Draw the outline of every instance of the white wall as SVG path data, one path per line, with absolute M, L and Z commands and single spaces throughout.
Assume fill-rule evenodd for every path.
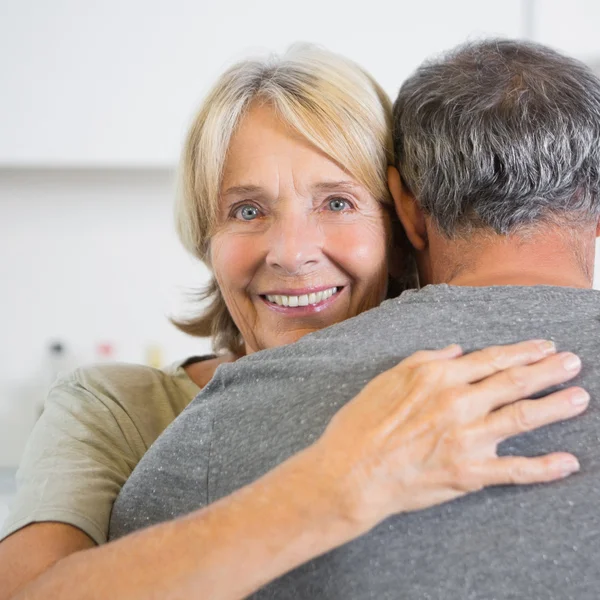
M 65 343 L 75 364 L 96 360 L 95 345 L 100 342 L 113 343 L 118 360 L 144 362 L 147 345 L 160 344 L 165 362 L 210 351 L 209 341 L 194 339 L 179 332 L 167 321 L 166 315 L 181 313 L 190 306 L 185 300 L 185 291 L 200 285 L 208 278 L 205 268 L 186 254 L 177 241 L 172 226 L 173 173 L 167 170 L 0 170 L 0 328 L 0 467 L 17 463 L 26 437 L 34 418 L 32 403 L 42 397 L 46 374 L 43 370 L 48 342 L 58 339 Z
M 3 0 L 0 4 L 0 312 L 0 466 L 16 465 L 33 418 L 31 403 L 41 392 L 35 384 L 50 339 L 64 340 L 78 362 L 93 359 L 96 342 L 113 342 L 120 360 L 143 361 L 145 346 L 156 342 L 163 348 L 165 361 L 208 351 L 208 342 L 180 335 L 165 318 L 183 308 L 183 290 L 206 281 L 206 271 L 183 252 L 173 234 L 171 215 L 173 172 L 184 131 L 202 94 L 225 65 L 253 50 L 269 49 L 282 50 L 296 39 L 320 43 L 359 61 L 377 77 L 392 96 L 408 73 L 427 56 L 465 40 L 488 34 L 519 36 L 525 32 L 525 0 L 506 0 L 501 3 L 476 0 L 369 1 L 309 0 L 297 4 L 272 0 L 210 2 L 197 0 L 106 0 L 97 3 L 74 0 Z M 593 0 L 540 0 L 535 5 L 534 37 L 585 58 L 600 56 L 599 10 Z
M 45 340 L 60 339 L 85 360 L 93 359 L 93 343 L 102 340 L 114 343 L 119 356 L 124 359 L 142 361 L 146 344 L 159 343 L 172 360 L 190 350 L 208 347 L 179 332 L 167 322 L 166 316 L 184 308 L 184 290 L 205 282 L 207 272 L 204 266 L 185 253 L 176 238 L 172 224 L 173 173 L 169 171 L 45 170 L 0 170 L 0 280 L 6 284 L 0 302 L 0 328 L 5 342 L 0 353 L 0 379 L 28 376 Z
M 299 2 L 228 0 L 217 1 L 185 0 L 104 0 L 98 3 L 75 0 L 2 0 L 0 11 L 0 66 L 2 89 L 0 100 L 0 164 L 71 165 L 173 165 L 177 158 L 182 136 L 201 95 L 227 63 L 247 55 L 248 51 L 281 50 L 297 40 L 320 43 L 359 61 L 378 78 L 390 94 L 394 94 L 403 78 L 427 55 L 444 50 L 470 37 L 493 33 L 513 36 L 521 34 L 520 0 L 504 0 L 501 4 L 474 0 L 422 0 L 418 1 L 372 0 L 366 3 L 353 0 L 305 0 Z
M 600 3 L 595 0 L 538 0 L 534 3 L 535 11 L 535 19 L 532 36 L 537 41 L 547 44 L 584 60 L 590 60 L 597 64 L 600 57 L 600 37 L 598 33 L 600 29 Z

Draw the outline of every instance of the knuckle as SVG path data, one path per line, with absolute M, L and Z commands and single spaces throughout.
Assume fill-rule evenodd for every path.
M 436 362 L 427 362 L 416 367 L 416 372 L 422 376 L 427 377 L 431 376 L 437 371 L 439 367 Z
M 464 457 L 469 455 L 472 445 L 471 437 L 467 431 L 454 427 L 448 429 L 442 436 L 442 438 L 447 456 L 454 464 L 459 465 L 463 464 Z
M 446 363 L 436 361 L 432 361 L 422 365 L 418 369 L 418 376 L 424 381 L 432 383 L 438 383 L 446 376 Z
M 441 396 L 440 405 L 441 409 L 445 414 L 447 421 L 458 423 L 466 423 L 473 420 L 473 415 L 474 404 L 466 393 L 465 387 L 453 387 L 442 392 Z
M 444 391 L 442 395 L 443 401 L 443 405 L 448 409 L 457 414 L 462 414 L 469 405 L 465 398 L 464 390 L 460 388 L 455 387 Z
M 463 461 L 459 462 L 455 462 L 449 466 L 448 471 L 451 483 L 453 487 L 463 493 L 469 493 L 477 491 L 483 487 L 482 483 L 477 481 L 477 478 L 473 475 L 471 467 Z
M 458 394 L 453 391 L 442 394 L 439 403 L 439 415 L 447 425 L 453 424 L 455 425 L 464 422 L 465 408 L 465 404 Z
M 435 366 L 431 363 L 426 363 L 417 365 L 412 369 L 412 377 L 417 385 L 422 385 L 426 383 L 431 381 L 434 377 L 435 370 Z
M 407 360 L 409 360 L 413 362 L 421 362 L 427 360 L 430 356 L 430 352 L 424 350 L 420 350 L 411 355 Z
M 505 372 L 510 386 L 517 392 L 525 392 L 529 389 L 529 384 L 525 374 L 524 370 L 519 368 L 513 368 L 509 369 Z
M 502 370 L 506 368 L 508 364 L 507 352 L 506 349 L 500 346 L 492 346 L 484 350 L 486 359 L 492 368 L 498 370 Z
M 514 484 L 523 483 L 529 480 L 529 472 L 527 468 L 524 463 L 518 462 L 510 465 L 508 469 L 507 476 L 508 482 Z
M 528 404 L 521 402 L 511 405 L 512 418 L 514 425 L 517 430 L 522 432 L 531 430 L 535 426 L 533 416 L 528 409 Z
M 421 366 L 428 364 L 434 359 L 433 352 L 425 350 L 421 350 L 414 353 L 400 362 L 399 365 L 410 369 L 417 369 Z

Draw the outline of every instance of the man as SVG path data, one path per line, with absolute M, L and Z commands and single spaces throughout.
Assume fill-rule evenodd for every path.
M 399 171 L 391 169 L 390 182 L 398 213 L 416 253 L 421 285 L 433 284 L 333 328 L 327 329 L 264 357 L 251 357 L 222 371 L 210 393 L 201 395 L 142 461 L 115 505 L 110 532 L 115 536 L 181 514 L 222 497 L 258 478 L 323 430 L 331 417 L 367 380 L 426 343 L 439 348 L 457 340 L 466 350 L 533 337 L 551 338 L 582 356 L 585 367 L 580 382 L 595 398 L 600 392 L 600 293 L 591 290 L 600 204 L 600 82 L 582 65 L 540 46 L 497 40 L 464 47 L 437 62 L 424 65 L 403 85 L 395 105 L 395 142 Z M 567 483 L 525 488 L 493 488 L 427 511 L 390 517 L 361 537 L 303 565 L 261 589 L 256 598 L 280 598 L 597 598 L 600 585 L 600 519 L 597 508 L 600 485 L 600 414 L 593 404 L 583 417 L 528 434 L 504 446 L 503 453 L 531 455 L 564 448 L 583 457 L 583 472 Z M 219 445 L 210 451 L 208 481 L 200 485 L 192 469 L 205 450 L 206 427 Z M 251 411 L 246 400 L 258 398 L 264 410 Z M 284 394 L 280 385 L 282 373 L 287 375 Z M 276 408 L 289 400 L 285 414 Z
M 225 555 L 207 551 L 211 562 L 206 588 L 196 590 L 190 569 L 198 556 L 160 556 L 160 539 L 134 559 L 148 562 L 145 570 L 181 575 L 177 596 L 157 578 L 155 597 L 191 597 L 213 589 L 212 597 L 234 597 L 282 574 L 281 562 L 299 563 L 333 548 L 258 590 L 257 597 L 292 598 L 596 598 L 600 577 L 595 570 L 599 552 L 595 491 L 598 486 L 600 414 L 593 403 L 583 417 L 525 435 L 503 446 L 503 454 L 537 455 L 561 448 L 582 458 L 582 473 L 567 481 L 547 486 L 492 488 L 427 511 L 393 516 L 393 495 L 374 483 L 398 480 L 410 487 L 410 468 L 388 473 L 385 453 L 411 457 L 421 434 L 433 425 L 419 410 L 419 385 L 415 386 L 413 441 L 394 449 L 392 427 L 377 428 L 373 420 L 388 408 L 377 404 L 377 378 L 365 388 L 373 403 L 343 447 L 329 443 L 358 405 L 349 401 L 370 379 L 425 345 L 436 348 L 458 341 L 467 350 L 531 338 L 552 339 L 583 357 L 585 368 L 578 381 L 595 396 L 600 392 L 600 369 L 595 360 L 600 348 L 600 294 L 590 290 L 600 201 L 600 83 L 581 65 L 541 47 L 515 42 L 488 42 L 460 49 L 437 63 L 423 66 L 403 87 L 395 106 L 398 171 L 390 170 L 390 183 L 398 213 L 416 251 L 422 290 L 405 295 L 355 319 L 303 338 L 299 343 L 227 365 L 154 446 L 136 470 L 115 505 L 111 527 L 113 538 L 212 504 L 201 526 L 191 519 L 172 522 L 188 524 L 189 540 L 205 539 L 227 495 L 229 512 L 213 542 L 238 546 L 238 560 L 252 565 L 258 548 L 239 534 L 243 503 L 253 502 L 262 521 L 246 523 L 246 533 L 262 529 L 270 543 L 271 577 L 262 572 L 252 582 L 238 585 Z M 268 502 L 269 492 L 262 475 L 281 463 L 288 479 L 305 485 L 316 506 L 322 503 L 323 479 L 362 450 L 361 430 L 371 428 L 379 434 L 368 439 L 381 444 L 373 464 L 352 474 L 344 515 L 314 517 L 310 503 L 297 508 L 311 517 L 290 537 L 271 535 L 281 524 L 281 511 Z M 313 454 L 324 465 L 309 476 L 289 457 L 322 436 Z M 102 554 L 104 572 L 121 567 L 102 548 L 84 553 L 90 560 Z M 65 562 L 63 570 L 76 575 L 84 572 L 84 557 Z M 134 580 L 121 597 L 140 597 Z M 161 524 L 166 548 L 175 529 Z M 315 544 L 317 527 L 329 543 Z

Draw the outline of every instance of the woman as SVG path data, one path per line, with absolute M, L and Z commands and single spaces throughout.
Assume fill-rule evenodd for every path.
M 110 510 L 117 493 L 147 448 L 212 376 L 218 365 L 244 355 L 296 341 L 302 336 L 354 316 L 379 304 L 389 292 L 389 275 L 400 275 L 409 268 L 398 260 L 397 244 L 386 183 L 386 170 L 391 161 L 390 102 L 374 81 L 354 64 L 320 50 L 304 47 L 293 50 L 279 62 L 244 62 L 225 73 L 205 101 L 189 133 L 182 164 L 183 192 L 177 209 L 179 234 L 185 246 L 212 269 L 213 279 L 204 298 L 210 301 L 199 317 L 178 324 L 191 335 L 213 335 L 217 356 L 188 360 L 166 374 L 141 367 L 121 366 L 81 369 L 52 388 L 43 416 L 33 432 L 20 472 L 17 505 L 9 520 L 7 533 L 16 532 L 0 545 L 0 558 L 11 590 L 32 580 L 61 558 L 61 569 L 50 569 L 45 580 L 60 586 L 71 563 L 64 556 L 105 542 Z M 340 440 L 358 424 L 370 394 L 398 402 L 398 390 L 408 387 L 419 364 L 435 362 L 442 371 L 455 369 L 459 359 L 467 381 L 481 379 L 481 363 L 490 360 L 485 352 L 458 359 L 460 351 L 454 348 L 410 358 L 371 386 L 336 423 L 328 439 Z M 554 358 L 552 344 L 532 343 L 495 351 L 509 367 L 541 362 L 542 369 L 528 371 L 534 389 L 547 387 L 547 372 L 552 372 L 556 384 L 573 377 Z M 448 476 L 443 483 L 410 488 L 411 506 L 421 508 L 448 498 L 448 483 L 460 490 L 462 482 L 449 463 Z M 540 461 L 531 460 L 532 469 L 519 482 L 543 481 L 566 475 L 563 454 Z M 453 421 L 452 409 L 438 398 L 456 390 L 439 377 L 426 399 L 434 413 Z M 563 397 L 559 394 L 540 402 L 540 414 L 529 416 L 534 426 L 580 413 L 581 407 L 542 418 L 543 408 Z M 87 553 L 90 569 L 102 574 L 115 544 L 108 544 L 104 553 Z M 410 467 L 426 476 L 432 465 L 419 460 Z M 468 490 L 491 482 L 482 473 L 481 480 L 469 482 Z M 511 480 L 509 472 L 495 482 Z M 280 493 L 278 503 L 291 501 Z M 385 384 L 393 379 L 394 393 Z M 483 373 L 498 372 L 496 366 Z

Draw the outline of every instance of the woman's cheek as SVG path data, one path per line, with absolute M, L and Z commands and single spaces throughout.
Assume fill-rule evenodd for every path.
M 248 236 L 242 236 L 230 233 L 216 236 L 211 243 L 211 260 L 214 273 L 220 286 L 245 287 L 250 281 L 257 267 L 258 257 L 258 244 Z
M 327 235 L 327 242 L 328 254 L 347 271 L 355 275 L 364 275 L 367 279 L 378 274 L 381 268 L 386 268 L 387 262 L 387 248 L 385 227 L 381 220 L 370 220 L 365 223 L 346 223 L 328 228 Z

